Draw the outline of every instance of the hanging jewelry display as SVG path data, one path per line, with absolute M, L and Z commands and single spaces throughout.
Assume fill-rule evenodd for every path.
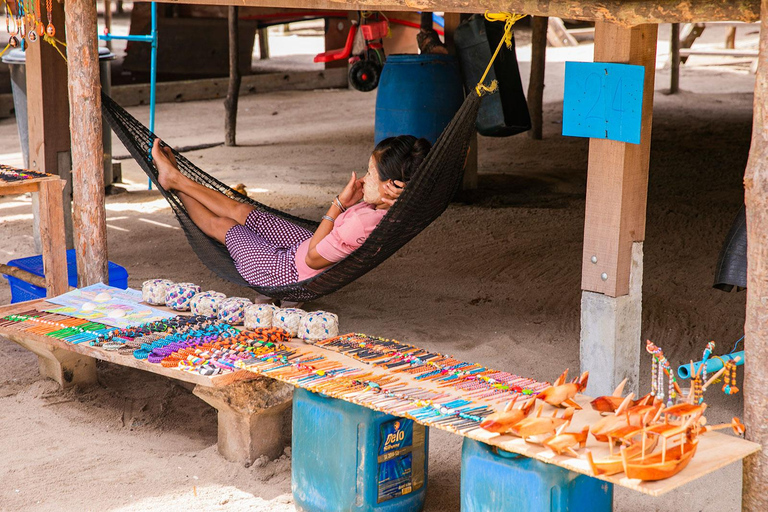
M 663 383 L 665 373 L 668 380 L 668 392 L 667 405 L 672 406 L 675 399 L 681 392 L 670 364 L 664 355 L 662 350 L 648 339 L 646 345 L 647 352 L 651 354 L 653 358 L 652 363 L 652 391 L 655 397 L 664 401 L 665 395 Z

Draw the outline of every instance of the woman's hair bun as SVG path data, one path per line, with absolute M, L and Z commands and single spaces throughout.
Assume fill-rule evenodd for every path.
M 426 138 L 417 138 L 411 135 L 403 135 L 384 139 L 377 144 L 373 153 L 381 181 L 396 180 L 407 183 L 416 173 L 431 149 L 432 145 Z

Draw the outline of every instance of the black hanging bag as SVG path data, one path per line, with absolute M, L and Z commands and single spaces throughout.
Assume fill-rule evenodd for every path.
M 484 83 L 488 84 L 497 79 L 499 89 L 496 93 L 487 95 L 482 102 L 477 119 L 477 131 L 483 136 L 504 137 L 513 135 L 529 130 L 532 125 L 517 62 L 513 38 L 511 51 L 503 46 Z M 481 78 L 487 65 L 504 34 L 504 23 L 489 22 L 481 15 L 476 14 L 458 26 L 455 32 L 455 41 L 465 85 L 468 91 L 472 91 Z

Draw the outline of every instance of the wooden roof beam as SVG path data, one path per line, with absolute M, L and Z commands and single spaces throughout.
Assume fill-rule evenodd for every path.
M 606 21 L 628 26 L 650 23 L 730 21 L 754 22 L 760 18 L 760 0 L 662 0 L 653 2 L 645 0 L 614 0 L 571 2 L 560 0 L 478 0 L 471 2 L 464 0 L 249 0 L 172 0 L 165 3 L 202 4 L 207 5 L 235 5 L 247 7 L 266 7 L 339 10 L 425 11 L 437 12 L 474 13 L 489 11 L 494 12 L 505 11 L 540 16 L 546 16 L 593 21 Z

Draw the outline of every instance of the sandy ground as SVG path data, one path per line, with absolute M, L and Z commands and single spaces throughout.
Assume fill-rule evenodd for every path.
M 480 138 L 480 189 L 464 202 L 453 204 L 439 220 L 383 265 L 336 294 L 306 305 L 339 313 L 342 328 L 390 337 L 539 379 L 553 379 L 566 367 L 578 369 L 580 273 L 588 141 L 560 136 L 563 60 L 591 59 L 591 44 L 576 50 L 551 50 L 547 76 L 545 141 L 532 141 L 524 135 L 505 139 Z M 216 412 L 171 380 L 108 364 L 99 364 L 99 385 L 89 389 L 63 391 L 38 376 L 36 356 L 0 338 L 0 471 L 0 510 L 149 510 L 182 509 L 274 511 L 292 510 L 289 456 L 247 467 L 224 461 L 216 452 Z M 699 356 L 706 341 L 714 338 L 724 352 L 742 334 L 745 294 L 726 294 L 711 288 L 717 254 L 743 196 L 741 182 L 749 148 L 753 76 L 747 63 L 723 61 L 684 68 L 681 95 L 664 96 L 669 73 L 660 68 L 657 75 L 645 250 L 643 337 L 654 339 L 675 362 Z M 253 198 L 300 215 L 319 217 L 351 171 L 364 169 L 372 142 L 375 95 L 349 91 L 275 93 L 241 98 L 237 148 L 216 147 L 187 154 L 194 162 L 229 183 L 244 182 Z M 195 258 L 169 209 L 156 191 L 146 191 L 144 176 L 130 160 L 124 160 L 127 193 L 107 197 L 109 258 L 129 269 L 131 287 L 157 277 L 188 281 L 235 296 L 250 292 L 217 279 Z M 735 464 L 658 499 L 616 488 L 616 510 L 732 511 L 740 509 L 741 465 Z M 219 101 L 159 105 L 157 131 L 173 145 L 184 146 L 222 141 L 223 107 Z M 433 431 L 426 511 L 458 511 L 461 437 Z M 33 254 L 30 197 L 20 196 L 0 199 L 1 261 Z M 710 422 L 742 414 L 742 393 L 727 400 L 716 389 L 708 395 Z M 0 121 L 0 153 L 18 152 L 14 121 Z M 0 305 L 10 302 L 9 287 L 0 279 Z M 149 110 L 139 106 L 131 111 L 146 122 Z M 649 360 L 644 356 L 641 371 L 648 376 Z M 531 50 L 520 47 L 521 62 Z

